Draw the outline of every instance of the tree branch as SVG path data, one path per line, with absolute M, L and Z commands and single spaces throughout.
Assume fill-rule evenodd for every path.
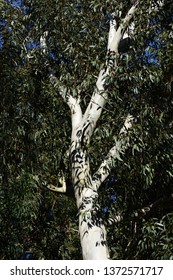
M 80 104 L 80 96 L 77 98 L 76 98 L 72 96 L 67 88 L 60 85 L 60 81 L 58 79 L 54 74 L 54 72 L 51 67 L 48 61 L 48 59 L 46 62 L 48 66 L 49 70 L 49 77 L 50 81 L 53 86 L 58 92 L 63 99 L 64 101 L 69 107 L 71 111 L 72 121 L 72 139 L 73 141 L 74 134 L 75 132 L 82 120 L 82 112 Z M 49 53 L 46 41 L 48 35 L 48 31 L 46 31 L 40 38 L 40 47 L 43 54 L 44 55 L 49 56 Z
M 100 186 L 105 180 L 109 175 L 112 168 L 114 166 L 115 160 L 120 160 L 121 162 L 121 154 L 123 154 L 127 148 L 129 143 L 129 138 L 128 133 L 130 129 L 132 126 L 133 121 L 133 117 L 130 115 L 128 115 L 121 130 L 120 129 L 119 138 L 116 142 L 115 146 L 112 147 L 107 155 L 105 159 L 101 164 L 99 168 L 93 176 L 93 185 L 95 190 L 98 190 Z
M 59 86 L 59 81 L 57 77 L 53 74 L 51 73 L 49 76 L 51 84 L 52 84 L 55 89 L 57 89 L 58 92 L 63 99 L 66 104 L 68 105 L 71 111 L 72 125 L 72 141 L 75 136 L 74 136 L 77 129 L 81 123 L 82 119 L 82 112 L 80 104 L 80 96 L 77 98 L 73 97 L 69 92 L 68 89 L 60 85 Z
M 104 67 L 100 72 L 96 83 L 96 87 L 94 91 L 89 104 L 87 108 L 83 117 L 82 124 L 83 129 L 87 125 L 88 130 L 86 128 L 84 136 L 87 140 L 86 141 L 88 145 L 90 141 L 90 139 L 96 126 L 98 120 L 101 114 L 107 100 L 107 93 L 105 88 L 106 80 L 109 76 L 111 66 L 112 67 L 109 54 L 111 52 L 118 53 L 118 47 L 121 39 L 122 39 L 125 32 L 136 10 L 138 4 L 138 0 L 130 9 L 120 25 L 117 30 L 117 25 L 116 21 L 114 17 L 110 20 L 110 26 L 109 30 L 108 39 L 107 54 L 106 63 Z
M 130 9 L 125 17 L 122 21 L 117 30 L 117 24 L 115 19 L 114 18 L 111 22 L 111 25 L 109 34 L 108 47 L 108 51 L 113 53 L 118 54 L 118 47 L 121 39 L 123 38 L 124 34 L 126 31 L 134 14 L 135 13 L 139 3 L 139 1 L 136 1 L 135 3 Z
M 173 208 L 173 193 L 171 193 L 169 197 L 167 196 L 162 197 L 155 201 L 151 204 L 147 206 L 137 210 L 132 213 L 131 218 L 132 216 L 131 220 L 136 220 L 134 219 L 142 218 L 147 215 L 150 215 L 150 217 L 154 216 L 157 217 L 157 214 L 161 213 L 165 214 L 165 212 L 170 213 L 168 212 L 172 212 Z M 108 220 L 108 224 L 110 225 L 115 224 L 119 222 L 123 221 L 124 218 L 122 214 L 120 214 L 110 218 Z
M 67 195 L 67 196 L 74 197 L 74 190 L 72 184 L 67 183 L 66 180 L 66 179 L 63 173 L 61 173 L 61 176 L 58 181 L 59 181 L 59 182 L 61 186 L 62 187 L 56 186 L 52 184 L 51 183 L 46 185 L 47 188 L 52 191 L 55 192 Z

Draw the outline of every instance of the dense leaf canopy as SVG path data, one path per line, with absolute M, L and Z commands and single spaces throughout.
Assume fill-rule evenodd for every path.
M 77 213 L 73 199 L 53 194 L 46 189 L 45 182 L 57 181 L 59 172 L 63 165 L 65 175 L 70 180 L 70 162 L 67 151 L 69 147 L 71 134 L 70 110 L 48 80 L 50 65 L 62 85 L 66 86 L 73 96 L 81 95 L 83 111 L 85 109 L 92 94 L 100 68 L 105 62 L 107 39 L 111 14 L 119 10 L 125 15 L 133 1 L 84 1 L 80 0 L 72 1 L 46 0 L 6 1 L 0 0 L 1 13 L 0 20 L 0 58 L 1 130 L 1 143 L 2 155 L 0 181 L 0 221 L 1 225 L 0 240 L 1 246 L 0 259 L 19 259 L 23 252 L 31 251 L 36 259 L 81 259 L 77 229 Z M 173 222 L 173 150 L 172 146 L 173 136 L 173 121 L 172 117 L 173 103 L 172 92 L 173 70 L 173 29 L 172 16 L 173 4 L 169 1 L 165 1 L 163 6 L 150 10 L 151 5 L 160 1 L 141 1 L 135 17 L 135 27 L 131 45 L 127 53 L 120 53 L 118 60 L 118 69 L 112 69 L 107 88 L 109 98 L 94 133 L 89 149 L 91 166 L 93 173 L 113 144 L 127 114 L 131 113 L 135 118 L 135 123 L 132 129 L 129 148 L 115 164 L 111 175 L 100 190 L 101 215 L 106 219 L 120 214 L 122 219 L 108 228 L 108 241 L 113 259 L 168 259 L 173 258 L 172 226 Z M 40 39 L 47 30 L 48 55 L 44 53 L 40 44 Z M 141 211 L 145 207 L 151 208 L 144 216 Z

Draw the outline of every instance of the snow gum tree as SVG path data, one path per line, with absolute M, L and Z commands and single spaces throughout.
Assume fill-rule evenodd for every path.
M 109 255 L 106 240 L 106 231 L 102 220 L 99 214 L 98 195 L 98 190 L 101 185 L 109 175 L 114 162 L 119 159 L 129 146 L 129 137 L 130 129 L 134 120 L 134 116 L 129 113 L 125 116 L 125 121 L 119 133 L 116 138 L 113 146 L 110 150 L 105 158 L 101 163 L 97 171 L 93 174 L 91 173 L 90 164 L 89 148 L 92 137 L 98 121 L 105 107 L 106 103 L 109 99 L 109 92 L 111 89 L 111 84 L 110 79 L 112 74 L 115 80 L 119 65 L 120 53 L 127 53 L 128 46 L 125 44 L 130 44 L 130 40 L 135 40 L 134 35 L 137 22 L 135 19 L 135 14 L 140 12 L 140 1 L 134 1 L 134 3 L 128 7 L 124 13 L 116 7 L 110 11 L 109 16 L 110 17 L 109 24 L 110 25 L 108 33 L 107 48 L 105 52 L 105 61 L 101 67 L 89 102 L 85 110 L 81 106 L 82 91 L 78 89 L 77 93 L 73 93 L 67 86 L 61 85 L 61 78 L 57 78 L 50 67 L 50 81 L 56 90 L 62 97 L 69 107 L 71 112 L 72 131 L 71 138 L 71 145 L 69 151 L 69 156 L 71 164 L 71 175 L 77 206 L 79 213 L 79 230 L 83 256 L 84 259 L 108 259 Z M 48 34 L 46 30 L 41 39 L 41 47 L 44 55 L 49 54 L 46 41 Z M 147 10 L 152 13 L 152 9 L 156 10 L 163 6 L 162 2 L 151 3 Z M 128 68 L 128 61 L 126 61 L 127 65 Z M 51 185 L 48 186 L 51 190 Z M 56 190 L 54 186 L 53 190 Z
M 59 81 L 53 73 L 50 73 L 50 81 L 68 105 L 71 111 L 72 128 L 71 145 L 69 153 L 71 164 L 72 176 L 72 180 L 76 201 L 77 207 L 79 211 L 79 230 L 82 249 L 84 259 L 108 259 L 109 255 L 106 240 L 106 231 L 102 220 L 98 212 L 99 206 L 97 202 L 98 194 L 98 190 L 101 185 L 108 176 L 110 172 L 114 160 L 118 158 L 124 152 L 128 145 L 128 131 L 132 124 L 133 117 L 130 115 L 127 116 L 124 124 L 115 143 L 96 172 L 92 175 L 90 168 L 90 161 L 88 151 L 92 135 L 103 110 L 108 97 L 108 90 L 105 88 L 110 84 L 107 81 L 113 67 L 115 72 L 118 66 L 117 57 L 119 53 L 118 49 L 120 42 L 127 34 L 127 29 L 131 27 L 131 22 L 138 5 L 137 1 L 129 10 L 124 18 L 120 19 L 120 23 L 118 26 L 114 13 L 110 14 L 110 24 L 105 62 L 100 71 L 88 105 L 83 113 L 80 103 L 81 99 L 81 93 L 77 93 L 77 96 L 74 96 L 69 92 L 68 87 L 64 87 L 60 85 Z M 45 55 L 47 51 L 46 36 L 46 32 L 41 39 L 41 46 Z M 51 185 L 49 187 L 51 190 Z
M 109 259 L 110 255 L 107 240 L 107 233 L 102 215 L 99 198 L 100 191 L 106 186 L 105 182 L 116 171 L 117 176 L 121 177 L 120 206 L 114 218 L 116 223 L 121 222 L 128 216 L 132 224 L 133 232 L 131 240 L 125 243 L 130 250 L 139 225 L 134 222 L 134 217 L 142 216 L 156 208 L 156 204 L 145 196 L 145 192 L 149 191 L 148 195 L 156 200 L 161 196 L 155 194 L 156 185 L 162 186 L 159 194 L 162 195 L 163 187 L 167 188 L 168 197 L 172 200 L 171 177 L 172 157 L 170 147 L 172 122 L 170 118 L 170 113 L 172 106 L 171 92 L 172 82 L 172 66 L 170 59 L 172 55 L 171 40 L 173 36 L 170 11 L 172 4 L 168 1 L 101 1 L 43 1 L 31 1 L 24 1 L 22 10 L 25 37 L 21 44 L 20 55 L 22 59 L 22 66 L 19 62 L 19 68 L 25 67 L 26 73 L 30 73 L 30 81 L 24 71 L 23 76 L 25 91 L 35 82 L 35 103 L 42 101 L 33 114 L 40 126 L 44 127 L 44 142 L 51 142 L 52 148 L 50 156 L 46 144 L 41 143 L 43 152 L 47 153 L 45 172 L 40 170 L 39 175 L 46 183 L 46 187 L 55 192 L 69 192 L 74 194 L 78 212 L 80 241 L 84 260 Z M 60 171 L 59 186 L 50 181 L 50 174 L 56 171 Z M 72 122 L 62 134 L 58 126 L 58 120 L 63 124 L 67 118 Z M 28 110 L 35 106 L 33 100 L 34 95 L 31 91 L 31 97 L 25 99 L 29 101 Z M 157 176 L 166 160 L 166 168 L 162 172 L 162 179 Z M 58 144 L 55 148 L 53 137 L 47 138 L 52 133 L 58 140 Z M 37 131 L 34 135 L 34 142 L 38 143 L 39 134 Z M 38 149 L 36 164 L 32 169 L 39 163 L 41 157 Z M 164 158 L 159 150 L 164 145 Z M 52 97 L 52 108 L 47 100 Z M 167 109 L 165 100 L 170 101 Z M 60 153 L 64 168 L 60 163 Z M 46 125 L 52 128 L 50 133 Z M 15 28 L 15 19 L 12 27 Z

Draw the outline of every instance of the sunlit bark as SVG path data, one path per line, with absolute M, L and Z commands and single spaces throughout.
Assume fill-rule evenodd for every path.
M 114 147 L 109 152 L 105 159 L 101 164 L 97 172 L 92 176 L 90 168 L 88 149 L 92 135 L 108 98 L 108 94 L 106 90 L 106 80 L 109 76 L 112 65 L 112 61 L 110 57 L 111 52 L 113 55 L 113 62 L 115 67 L 118 67 L 116 59 L 116 55 L 118 55 L 118 47 L 121 40 L 126 34 L 127 28 L 130 26 L 132 18 L 137 8 L 138 2 L 137 0 L 125 17 L 118 26 L 114 17 L 110 22 L 110 27 L 108 37 L 107 52 L 104 67 L 101 69 L 97 79 L 95 88 L 85 112 L 83 114 L 80 104 L 80 96 L 76 97 L 71 96 L 68 90 L 62 86 L 53 73 L 53 71 L 50 71 L 50 80 L 55 89 L 57 90 L 69 107 L 71 112 L 72 126 L 71 147 L 70 156 L 72 171 L 72 180 L 77 206 L 79 213 L 79 230 L 83 256 L 83 259 L 89 260 L 94 259 L 109 259 L 109 254 L 106 239 L 106 230 L 99 213 L 100 209 L 98 202 L 98 189 L 101 184 L 109 175 L 114 161 L 120 159 L 120 155 L 125 152 L 125 151 L 128 146 L 128 132 L 132 125 L 133 117 L 129 115 L 126 117 L 125 122 L 118 136 Z M 44 36 L 41 40 L 43 51 L 45 52 L 46 46 Z M 49 188 L 57 191 L 53 186 L 49 185 Z

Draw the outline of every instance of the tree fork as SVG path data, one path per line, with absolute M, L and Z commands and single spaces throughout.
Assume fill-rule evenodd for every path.
M 93 92 L 91 99 L 84 114 L 82 114 L 82 110 L 80 104 L 80 94 L 77 98 L 70 95 L 69 91 L 63 87 L 53 73 L 53 71 L 50 71 L 50 81 L 55 89 L 57 90 L 69 107 L 71 112 L 72 127 L 71 144 L 72 181 L 76 200 L 77 207 L 79 211 L 79 230 L 82 249 L 83 259 L 87 260 L 96 259 L 109 259 L 109 254 L 106 239 L 106 230 L 98 211 L 99 207 L 97 202 L 98 196 L 98 189 L 101 183 L 106 179 L 110 172 L 112 165 L 108 163 L 118 158 L 118 153 L 124 152 L 126 148 L 125 147 L 128 142 L 126 135 L 132 124 L 132 117 L 128 115 L 118 137 L 121 138 L 111 150 L 97 172 L 97 176 L 92 178 L 90 168 L 89 159 L 87 151 L 90 141 L 98 120 L 106 103 L 108 96 L 105 88 L 106 80 L 109 76 L 112 66 L 106 53 L 106 66 L 101 69 L 96 83 L 96 87 Z M 130 9 L 126 17 L 122 20 L 122 24 L 116 30 L 116 24 L 115 20 L 110 22 L 110 26 L 108 40 L 107 53 L 112 52 L 117 53 L 120 41 L 123 37 L 125 32 L 129 25 L 135 11 L 136 11 L 138 0 Z M 47 53 L 46 34 L 41 39 L 43 54 Z

